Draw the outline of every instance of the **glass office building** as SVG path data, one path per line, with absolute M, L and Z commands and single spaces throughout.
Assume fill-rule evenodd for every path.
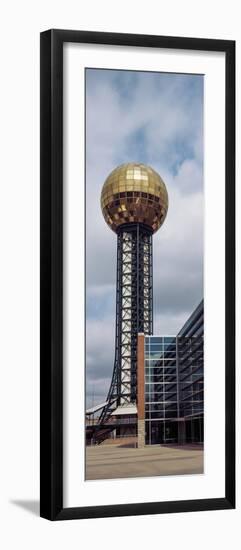
M 176 338 L 172 337 L 162 336 L 158 337 L 154 336 L 145 337 L 145 410 L 146 432 L 146 444 L 152 444 L 157 442 L 168 443 L 176 441 L 178 436 L 177 431 L 178 402 L 177 393 L 177 361 Z
M 178 357 L 177 367 L 179 391 L 179 413 L 180 423 L 183 419 L 183 426 L 180 424 L 180 431 L 183 430 L 183 436 L 186 442 L 203 442 L 203 422 L 204 400 L 204 309 L 202 301 L 185 324 L 177 336 L 178 352 Z
M 138 441 L 140 446 L 150 444 L 203 443 L 203 412 L 204 408 L 203 389 L 204 378 L 203 374 L 203 331 L 204 317 L 202 301 L 187 321 L 177 336 L 149 336 L 139 335 L 138 372 L 139 381 L 138 402 Z

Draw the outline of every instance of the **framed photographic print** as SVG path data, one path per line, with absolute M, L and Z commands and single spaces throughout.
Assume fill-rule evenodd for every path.
M 53 520 L 226 509 L 235 507 L 235 45 L 233 41 L 61 30 L 41 32 L 41 408 L 41 468 L 40 511 L 42 517 Z

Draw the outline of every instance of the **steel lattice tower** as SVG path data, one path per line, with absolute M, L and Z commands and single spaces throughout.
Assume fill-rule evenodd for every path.
M 107 179 L 102 190 L 101 200 L 102 212 L 107 223 L 117 235 L 117 264 L 115 357 L 113 374 L 107 398 L 107 403 L 100 416 L 99 422 L 103 423 L 117 406 L 123 406 L 136 403 L 137 395 L 137 333 L 153 334 L 153 273 L 152 250 L 152 234 L 159 229 L 165 219 L 168 207 L 168 197 L 165 185 L 159 175 L 151 168 L 142 164 L 131 163 L 122 165 L 113 171 Z

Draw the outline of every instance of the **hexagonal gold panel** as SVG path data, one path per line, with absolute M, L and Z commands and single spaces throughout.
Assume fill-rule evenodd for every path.
M 164 222 L 168 208 L 168 196 L 165 184 L 158 173 L 149 166 L 139 163 L 123 164 L 113 170 L 106 180 L 103 186 L 101 196 L 101 206 L 103 215 L 107 223 L 113 231 L 117 232 L 119 226 L 128 223 L 142 223 L 148 226 L 152 229 L 153 233 L 157 231 Z

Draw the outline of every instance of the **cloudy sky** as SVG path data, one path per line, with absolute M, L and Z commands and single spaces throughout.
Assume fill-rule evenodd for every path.
M 124 71 L 86 69 L 86 287 L 86 375 L 87 407 L 104 400 L 109 387 L 114 361 L 116 269 L 116 236 L 108 227 L 102 215 L 100 205 L 100 195 L 103 183 L 110 172 L 118 165 L 127 162 L 142 162 L 150 165 L 159 173 L 166 184 L 169 197 L 169 209 L 164 225 L 153 237 L 154 297 L 154 334 L 176 334 L 203 297 L 203 77 L 198 75 L 186 75 Z

